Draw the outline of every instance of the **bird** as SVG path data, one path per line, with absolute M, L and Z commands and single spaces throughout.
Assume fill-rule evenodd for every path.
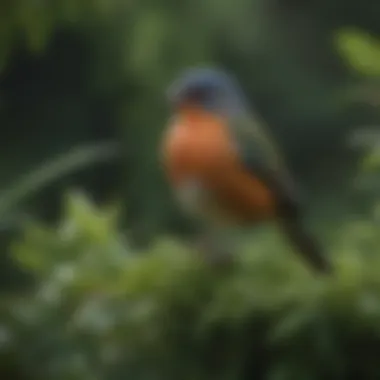
M 251 109 L 242 88 L 234 76 L 225 70 L 213 67 L 191 67 L 183 70 L 167 87 L 166 100 L 171 110 L 170 116 L 162 136 L 161 151 L 161 161 L 169 184 L 176 200 L 185 214 L 197 221 L 203 227 L 205 240 L 212 235 L 212 231 L 225 231 L 225 228 L 242 227 L 253 227 L 266 222 L 273 222 L 282 230 L 306 264 L 317 273 L 330 273 L 333 267 L 314 237 L 306 230 L 303 218 L 303 209 L 295 182 L 275 141 L 262 119 Z

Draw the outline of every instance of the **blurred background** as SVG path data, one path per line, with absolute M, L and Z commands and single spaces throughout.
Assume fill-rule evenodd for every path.
M 380 379 L 380 369 L 376 359 L 380 349 L 380 243 L 378 203 L 380 186 L 380 3 L 375 1 L 321 0 L 185 0 L 181 1 L 85 0 L 3 0 L 0 4 L 0 246 L 1 319 L 0 324 L 0 378 L 39 379 L 243 379 L 317 379 L 328 376 L 337 380 L 359 375 L 367 379 Z M 281 147 L 301 189 L 309 221 L 341 269 L 335 279 L 320 284 L 305 271 L 272 230 L 257 232 L 241 255 L 241 266 L 221 278 L 194 263 L 182 239 L 193 229 L 173 203 L 157 158 L 157 147 L 169 113 L 163 96 L 166 86 L 185 66 L 205 64 L 220 66 L 235 74 L 248 94 L 250 105 L 264 118 Z M 310 346 L 310 355 L 299 346 Z

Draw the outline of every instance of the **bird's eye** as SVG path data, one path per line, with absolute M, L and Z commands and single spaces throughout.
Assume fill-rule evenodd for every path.
M 208 94 L 208 90 L 205 88 L 201 87 L 197 87 L 190 90 L 188 94 L 189 99 L 196 101 L 198 101 L 202 100 L 206 98 Z
M 218 90 L 215 86 L 208 83 L 206 84 L 198 85 L 194 87 L 189 90 L 188 95 L 189 99 L 196 101 L 206 101 L 215 96 L 218 95 Z

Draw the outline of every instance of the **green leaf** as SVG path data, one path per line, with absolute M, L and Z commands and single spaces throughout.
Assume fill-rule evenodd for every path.
M 20 202 L 24 201 L 32 195 L 36 193 L 56 180 L 68 174 L 91 166 L 102 162 L 106 162 L 113 159 L 119 155 L 118 145 L 114 143 L 101 143 L 99 144 L 73 148 L 68 152 L 60 155 L 56 158 L 50 160 L 46 163 L 22 176 L 19 180 L 12 184 L 4 191 L 0 195 L 0 215 L 7 213 Z
M 343 29 L 336 34 L 335 39 L 338 49 L 345 58 L 346 58 L 349 65 L 362 74 L 372 76 L 380 76 L 380 40 L 367 33 L 351 29 Z

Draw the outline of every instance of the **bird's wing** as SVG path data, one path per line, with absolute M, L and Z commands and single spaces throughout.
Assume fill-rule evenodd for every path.
M 291 212 L 295 212 L 298 208 L 298 196 L 292 179 L 273 140 L 266 129 L 264 124 L 260 121 L 258 117 L 248 116 L 243 116 L 233 120 L 229 123 L 232 135 L 235 140 L 240 158 L 245 168 L 259 179 L 271 189 L 277 199 L 280 210 L 286 213 Z
M 291 241 L 298 249 L 300 253 L 314 268 L 321 272 L 330 272 L 332 268 L 331 264 L 324 256 L 319 245 L 316 241 L 304 227 L 302 221 L 301 208 L 299 204 L 299 197 L 296 191 L 295 186 L 275 145 L 269 134 L 265 129 L 265 125 L 261 124 L 258 119 L 251 118 L 247 117 L 236 120 L 230 125 L 231 131 L 234 137 L 239 150 L 240 157 L 245 168 L 264 183 L 273 193 L 277 201 L 277 214 L 283 230 Z

